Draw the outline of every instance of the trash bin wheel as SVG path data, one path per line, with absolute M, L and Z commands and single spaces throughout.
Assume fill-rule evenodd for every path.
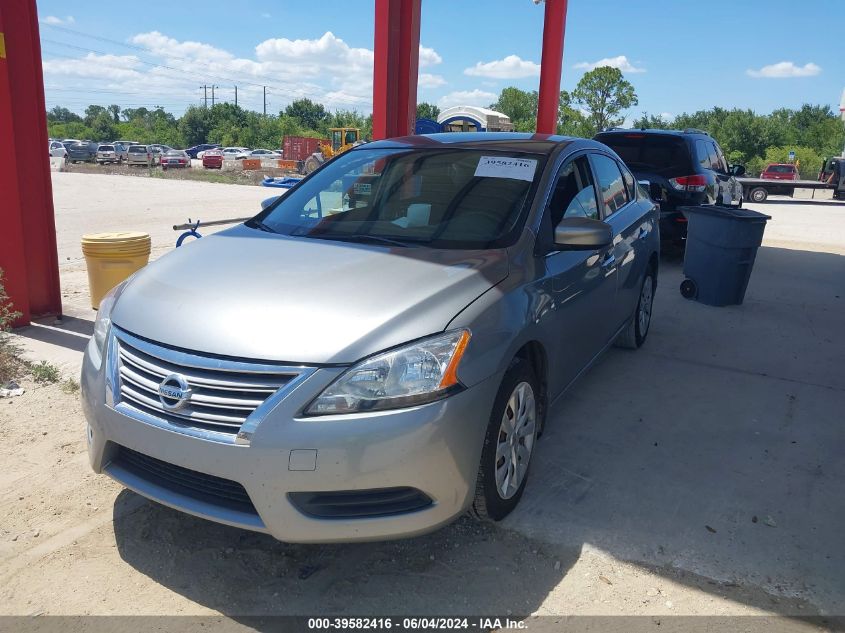
M 696 284 L 693 280 L 689 279 L 685 279 L 680 286 L 680 291 L 683 297 L 689 299 L 694 299 L 697 295 L 698 289 Z

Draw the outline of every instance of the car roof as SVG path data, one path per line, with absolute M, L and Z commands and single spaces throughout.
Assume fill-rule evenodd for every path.
M 483 149 L 541 154 L 550 154 L 561 147 L 569 145 L 600 148 L 600 144 L 592 140 L 565 136 L 529 133 L 497 132 L 448 132 L 442 133 L 400 137 L 376 141 L 359 146 L 359 149 L 405 148 L 432 149 L 446 145 L 462 149 Z
M 641 134 L 658 135 L 678 137 L 687 137 L 691 136 L 712 138 L 706 131 L 689 128 L 682 130 L 650 128 L 611 128 L 600 132 L 595 136 L 612 135 Z
M 784 166 L 795 167 L 795 165 L 791 163 L 780 163 L 774 162 L 776 163 L 769 163 L 768 162 L 767 167 L 774 166 Z

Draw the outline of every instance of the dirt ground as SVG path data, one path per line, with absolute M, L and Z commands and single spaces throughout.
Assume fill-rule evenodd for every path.
M 749 356 L 743 347 L 749 318 L 765 320 L 769 313 L 814 306 L 813 340 L 831 339 L 841 295 L 833 296 L 845 251 L 845 205 L 808 204 L 806 208 L 772 203 L 763 210 L 781 219 L 766 230 L 773 247 L 757 264 L 763 269 L 745 310 L 712 310 L 696 317 L 697 305 L 677 299 L 678 263 L 666 263 L 648 356 L 614 354 L 586 378 L 582 387 L 556 415 L 521 511 L 502 525 L 480 524 L 466 517 L 431 535 L 409 540 L 370 544 L 305 546 L 282 544 L 266 536 L 214 524 L 159 506 L 90 471 L 84 441 L 84 422 L 77 394 L 24 380 L 25 395 L 0 402 L 0 615 L 165 614 L 242 616 L 285 614 L 374 614 L 399 613 L 534 615 L 812 615 L 837 613 L 842 604 L 842 578 L 829 580 L 845 554 L 845 541 L 837 540 L 844 516 L 842 499 L 830 498 L 830 490 L 841 489 L 841 462 L 823 461 L 843 443 L 843 433 L 818 433 L 811 420 L 833 422 L 845 399 L 845 384 L 829 372 L 841 346 L 838 340 L 822 364 L 812 358 L 792 361 L 818 367 L 794 378 L 779 357 L 762 356 L 746 368 L 738 358 Z M 811 389 L 812 406 L 784 403 L 795 420 L 812 428 L 812 436 L 800 435 L 822 472 L 786 456 L 756 472 L 748 465 L 724 461 L 725 476 L 751 480 L 772 468 L 798 478 L 799 494 L 813 496 L 824 512 L 795 503 L 795 513 L 817 516 L 820 531 L 809 535 L 784 499 L 778 527 L 746 522 L 757 536 L 736 536 L 718 506 L 722 500 L 711 487 L 744 503 L 765 495 L 765 488 L 731 491 L 704 466 L 697 482 L 684 492 L 686 501 L 715 515 L 706 525 L 677 504 L 664 511 L 658 499 L 671 495 L 684 465 L 699 473 L 695 455 L 683 455 L 683 446 L 706 443 L 710 431 L 690 437 L 670 416 L 648 431 L 665 446 L 659 459 L 638 450 L 630 430 L 608 430 L 606 436 L 569 419 L 602 403 L 610 412 L 639 410 L 635 394 L 607 398 L 602 385 L 647 372 L 679 372 L 672 363 L 707 349 L 707 357 L 693 371 L 724 370 L 711 386 L 734 402 L 769 397 L 766 388 L 747 396 L 743 373 L 777 390 Z M 57 172 L 54 183 L 63 292 L 68 317 L 60 324 L 45 323 L 21 333 L 31 355 L 60 364 L 66 377 L 75 375 L 92 322 L 78 237 L 87 231 L 139 228 L 153 233 L 155 257 L 167 252 L 175 239 L 169 225 L 198 212 L 211 219 L 249 214 L 270 189 Z M 812 241 L 812 270 L 828 270 L 818 289 L 775 308 L 779 293 L 805 285 L 798 271 L 784 278 L 778 258 L 804 253 Z M 683 319 L 724 319 L 731 350 L 725 352 L 712 340 L 682 341 L 676 333 Z M 813 546 L 816 538 L 821 563 L 807 553 L 803 563 L 779 575 L 778 561 Z M 748 428 L 736 440 L 761 454 L 772 434 Z M 827 232 L 803 227 L 801 213 L 831 218 Z M 593 453 L 632 461 L 623 468 L 583 462 Z M 628 491 L 624 482 L 636 480 L 647 467 L 660 476 Z M 688 546 L 664 555 L 674 533 Z M 787 340 L 779 320 L 772 328 L 773 340 Z M 623 517 L 609 510 L 612 504 L 625 508 Z M 117 195 L 121 201 L 119 209 L 107 203 Z M 796 341 L 812 354 L 817 348 Z M 748 550 L 760 558 L 745 561 Z M 748 564 L 760 573 L 742 571 Z

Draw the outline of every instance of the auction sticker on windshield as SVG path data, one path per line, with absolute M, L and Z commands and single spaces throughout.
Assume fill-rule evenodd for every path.
M 532 159 L 492 156 L 481 156 L 474 175 L 480 177 L 508 178 L 529 181 L 533 180 L 537 163 L 537 159 Z

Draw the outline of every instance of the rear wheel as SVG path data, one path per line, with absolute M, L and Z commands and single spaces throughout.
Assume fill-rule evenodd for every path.
M 527 480 L 530 461 L 536 441 L 539 424 L 539 410 L 538 405 L 539 389 L 537 380 L 527 361 L 517 358 L 505 375 L 494 403 L 485 437 L 476 485 L 475 499 L 472 506 L 473 512 L 478 518 L 495 521 L 503 519 L 516 507 L 523 493 Z

